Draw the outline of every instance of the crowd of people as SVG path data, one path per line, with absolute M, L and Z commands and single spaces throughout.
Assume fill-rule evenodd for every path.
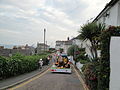
M 49 56 L 43 60 L 44 59 L 40 59 L 38 63 L 39 63 L 39 69 L 41 70 L 43 65 L 49 65 L 50 64 L 50 60 L 52 60 L 52 62 L 53 62 L 55 66 L 62 68 L 70 68 L 70 62 L 68 58 L 66 57 L 68 56 L 60 56 L 62 55 L 56 56 L 55 54 L 51 54 L 53 55 Z
M 40 71 L 41 70 L 43 65 L 49 65 L 50 63 L 51 57 L 49 55 L 47 58 L 41 59 L 38 61 L 39 67 Z

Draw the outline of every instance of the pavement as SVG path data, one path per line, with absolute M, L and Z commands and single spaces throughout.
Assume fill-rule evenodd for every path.
M 46 64 L 45 66 L 43 66 L 42 70 L 37 69 L 37 70 L 27 73 L 17 76 L 6 79 L 0 81 L 0 90 L 4 90 L 8 88 L 16 85 L 26 81 L 29 80 L 29 79 L 34 77 L 42 73 L 48 69 L 51 65 L 47 66 Z
M 76 72 L 78 77 L 82 84 L 84 88 L 84 90 L 89 90 L 89 89 L 85 83 L 85 79 L 83 78 L 85 78 L 82 72 L 73 64 L 74 69 Z

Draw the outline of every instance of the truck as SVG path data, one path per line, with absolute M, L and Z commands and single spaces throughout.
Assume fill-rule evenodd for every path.
M 71 67 L 70 63 L 71 65 L 71 63 L 68 58 L 66 54 L 59 54 L 61 55 L 57 56 L 57 60 L 56 58 L 55 62 L 50 69 L 50 70 L 53 74 L 54 72 L 59 73 L 72 73 Z

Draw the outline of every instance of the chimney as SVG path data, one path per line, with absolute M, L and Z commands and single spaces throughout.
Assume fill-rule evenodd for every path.
M 69 42 L 69 37 L 67 39 Z

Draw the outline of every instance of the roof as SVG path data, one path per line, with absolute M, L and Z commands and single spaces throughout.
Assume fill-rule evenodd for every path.
M 103 9 L 93 21 L 93 22 L 97 21 L 100 16 L 106 9 L 115 5 L 119 0 L 112 0 L 107 4 L 106 5 L 104 9 Z
M 56 46 L 60 46 L 61 44 L 68 45 L 72 45 L 72 40 L 67 40 L 69 41 L 56 41 Z
M 56 45 L 64 44 L 67 45 L 71 45 L 72 44 L 72 40 L 67 40 L 69 41 L 56 41 Z
M 79 36 L 81 35 L 77 35 L 77 36 L 71 39 L 72 40 L 79 39 Z
M 38 46 L 43 46 L 46 45 L 44 46 L 49 47 L 49 45 L 42 43 L 38 43 Z

